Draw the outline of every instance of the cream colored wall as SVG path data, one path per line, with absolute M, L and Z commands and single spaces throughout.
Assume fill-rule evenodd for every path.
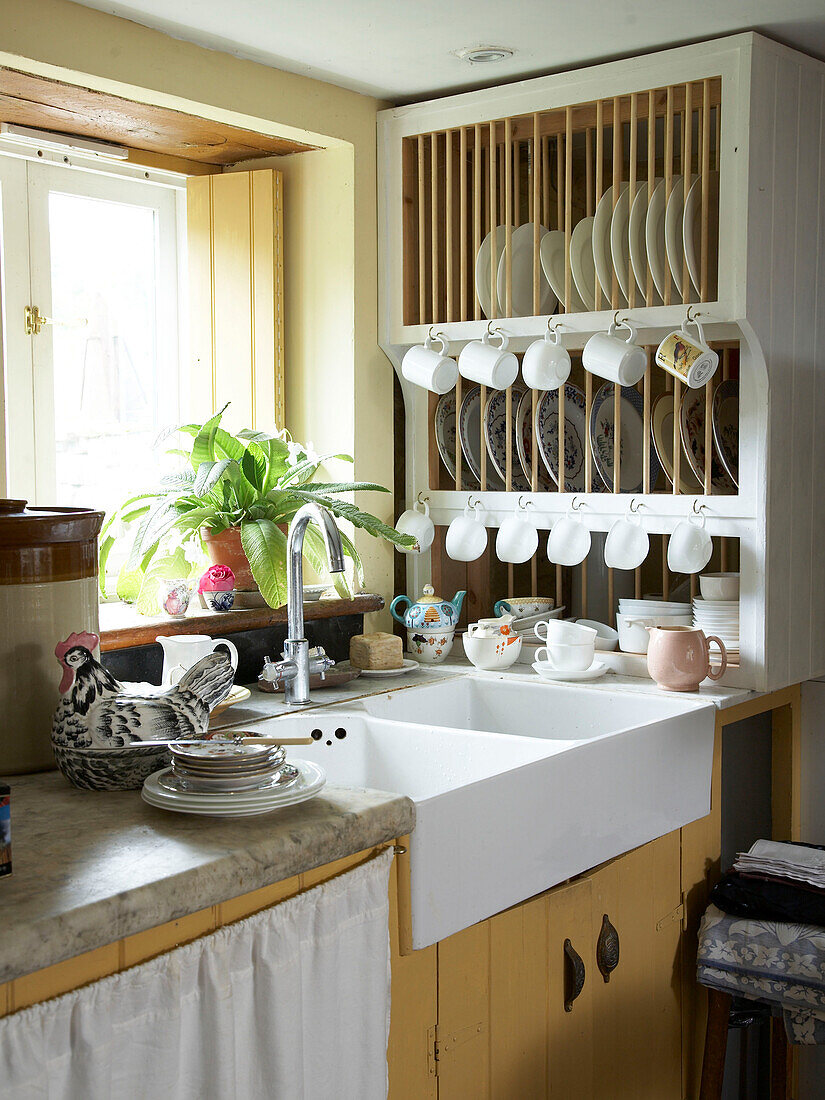
M 312 439 L 318 449 L 341 449 L 355 455 L 355 477 L 392 484 L 392 370 L 377 343 L 376 112 L 382 105 L 374 99 L 307 78 L 197 47 L 113 16 L 60 0 L 2 0 L 1 64 L 106 92 L 324 146 L 322 151 L 278 159 L 277 166 L 285 171 L 285 235 L 298 234 L 285 254 L 287 419 L 293 434 Z M 368 587 L 390 597 L 392 585 L 392 548 L 361 535 L 357 541 L 365 563 Z M 391 498 L 376 494 L 362 504 L 389 521 L 392 513 Z

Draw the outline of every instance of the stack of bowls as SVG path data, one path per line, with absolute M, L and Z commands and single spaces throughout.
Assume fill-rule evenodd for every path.
M 740 577 L 738 573 L 712 573 L 701 575 L 699 579 L 701 598 L 697 597 L 693 602 L 693 625 L 702 630 L 707 635 L 714 635 L 723 642 L 729 654 L 737 655 L 740 647 L 739 600 Z
M 178 747 L 171 743 L 169 748 L 172 756 L 172 774 L 184 789 L 196 791 L 238 791 L 269 787 L 279 779 L 283 769 L 286 753 L 282 746 L 275 746 L 210 742 L 203 745 L 194 745 Z
M 647 652 L 649 638 L 648 627 L 659 626 L 691 626 L 693 622 L 690 604 L 663 600 L 656 598 L 646 599 L 620 599 L 616 620 L 619 639 L 619 648 L 624 652 L 643 654 Z

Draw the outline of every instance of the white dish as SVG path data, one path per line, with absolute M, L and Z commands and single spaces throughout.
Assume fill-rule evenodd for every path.
M 214 793 L 189 792 L 176 793 L 166 789 L 159 783 L 159 777 L 171 772 L 171 768 L 151 775 L 145 780 L 141 793 L 144 801 L 156 807 L 176 812 L 213 816 L 238 817 L 267 813 L 280 808 L 297 804 L 315 797 L 326 783 L 326 774 L 320 766 L 311 761 L 295 760 L 293 764 L 300 774 L 295 784 L 284 790 Z
M 532 484 L 532 460 L 533 434 L 531 429 L 532 407 L 532 391 L 526 390 L 519 401 L 516 416 L 516 443 L 519 460 L 523 473 L 529 484 Z M 548 474 L 540 458 L 537 463 L 538 491 L 547 492 L 552 491 L 555 487 Z
M 526 223 L 513 231 L 510 242 L 512 311 L 512 317 L 526 317 L 534 315 L 533 275 L 534 271 L 533 255 L 534 233 L 533 223 Z M 553 313 L 558 302 L 539 264 L 539 317 Z M 506 268 L 507 248 L 506 243 L 498 266 L 497 288 L 500 315 L 507 316 L 506 287 Z M 539 246 L 549 231 L 540 225 L 539 230 Z
M 654 445 L 659 462 L 671 484 L 674 479 L 673 448 L 673 415 L 674 395 L 672 391 L 661 394 L 654 403 L 651 415 L 652 430 Z M 679 482 L 681 494 L 695 494 L 703 492 L 703 485 L 698 481 L 686 456 L 682 452 L 680 460 Z
M 721 382 L 714 392 L 712 406 L 712 428 L 715 447 L 723 466 L 733 482 L 738 486 L 739 458 L 739 381 L 734 379 L 728 379 Z
M 488 455 L 497 473 L 506 485 L 506 457 L 507 453 L 506 440 L 507 421 L 506 414 L 507 390 L 498 390 L 490 393 L 485 408 L 485 438 Z M 512 490 L 529 493 L 531 486 L 521 467 L 517 442 L 517 416 L 518 404 L 525 391 L 521 385 L 513 385 L 512 391 L 511 420 L 512 424 L 511 443 L 511 470 Z
M 578 619 L 577 622 L 581 625 L 589 626 L 597 631 L 597 636 L 595 640 L 595 647 L 596 651 L 615 651 L 618 647 L 618 632 L 606 624 L 594 620 L 584 619 Z
M 593 230 L 594 218 L 590 215 L 578 222 L 572 231 L 570 246 L 570 260 L 571 270 L 577 291 L 587 310 L 592 311 L 596 309 L 595 292 L 596 273 L 593 252 Z
M 581 390 L 567 382 L 564 388 L 565 402 L 564 460 L 565 468 L 565 491 L 585 492 L 585 450 L 586 446 L 585 397 Z M 558 485 L 559 427 L 559 390 L 544 392 L 537 407 L 535 422 L 535 434 L 543 462 L 554 483 Z
M 480 387 L 476 385 L 470 388 L 462 399 L 458 420 L 458 434 L 463 456 L 470 470 L 480 485 L 481 477 L 481 410 Z M 487 489 L 503 490 L 504 483 L 497 473 L 492 463 L 487 463 Z
M 491 250 L 493 246 L 493 231 L 487 233 L 481 244 L 476 258 L 475 271 L 475 284 L 476 292 L 484 316 L 489 319 L 492 315 L 491 282 Z M 499 262 L 505 247 L 507 229 L 506 225 L 498 225 L 495 230 L 496 276 Z
M 684 250 L 691 282 L 698 295 L 701 288 L 701 228 L 702 178 L 700 174 L 690 188 L 684 208 L 682 230 Z M 708 176 L 708 227 L 707 244 L 708 252 L 707 275 L 707 301 L 714 301 L 717 296 L 717 280 L 719 217 L 719 172 L 711 171 Z
M 602 662 L 596 660 L 588 669 L 580 671 L 564 671 L 552 669 L 545 661 L 536 661 L 532 663 L 532 668 L 542 680 L 557 682 L 564 681 L 577 682 L 595 680 L 605 675 L 608 670 L 608 666 Z
M 698 481 L 703 486 L 706 466 L 705 443 L 705 413 L 706 403 L 704 389 L 693 389 L 687 388 L 683 396 L 680 409 L 680 431 L 683 450 Z M 735 493 L 736 487 L 719 459 L 712 445 L 711 452 L 711 479 L 713 491 L 717 493 Z
M 610 231 L 610 242 L 613 266 L 623 295 L 629 301 L 630 278 L 635 276 L 631 276 L 631 261 L 629 245 L 629 223 L 631 199 L 629 183 L 622 185 L 620 195 L 613 212 Z M 634 185 L 633 199 L 645 185 L 638 181 Z M 641 304 L 636 295 L 636 304 Z
M 641 491 L 644 483 L 643 476 L 644 441 L 643 398 L 634 387 L 622 387 L 621 394 L 621 492 L 637 493 Z M 614 382 L 605 382 L 593 396 L 589 428 L 591 448 L 596 468 L 608 491 L 612 491 L 614 474 Z M 649 447 L 649 483 L 652 490 L 658 477 L 660 468 L 654 448 Z
M 610 240 L 613 211 L 613 186 L 611 185 L 604 193 L 599 201 L 595 215 L 592 235 L 594 263 L 597 276 L 608 306 L 612 303 L 612 288 L 614 273 Z M 627 300 L 619 288 L 618 297 L 618 307 L 627 306 Z M 627 182 L 620 184 L 620 192 L 628 187 Z
M 641 297 L 640 303 L 646 302 L 648 267 L 648 256 L 646 240 L 646 224 L 648 208 L 648 196 L 647 183 L 642 183 L 631 206 L 628 228 L 628 239 L 631 262 Z M 652 281 L 652 305 L 662 305 L 662 298 L 654 278 Z M 654 182 L 654 189 L 663 181 L 658 176 Z
M 542 269 L 547 280 L 558 299 L 559 303 L 565 303 L 565 233 L 560 230 L 554 230 L 549 232 L 542 238 L 540 248 L 540 260 Z M 572 264 L 571 266 L 570 308 L 564 312 L 581 312 L 586 309 L 572 275 Z
M 654 281 L 660 296 L 664 301 L 667 266 L 667 260 L 665 238 L 665 211 L 666 205 L 665 190 L 666 182 L 663 177 L 655 188 L 647 210 L 645 226 L 645 241 L 648 261 Z M 672 176 L 672 189 L 682 180 L 679 174 Z M 677 297 L 671 288 L 671 300 Z
M 435 440 L 440 457 L 451 478 L 455 481 L 456 473 L 456 396 L 454 390 L 441 396 L 436 406 L 433 420 Z M 471 480 L 463 463 L 462 476 L 462 486 L 465 491 L 478 487 L 478 483 Z
M 361 669 L 361 675 L 368 678 L 383 678 L 405 674 L 415 669 L 420 669 L 421 665 L 418 661 L 404 657 L 401 667 L 392 669 Z
M 665 213 L 665 248 L 673 282 L 672 301 L 683 301 L 683 281 L 685 261 L 685 252 L 683 238 L 683 219 L 685 200 L 683 177 L 678 177 L 679 183 L 677 187 L 675 177 Z M 688 302 L 694 302 L 699 299 L 688 277 Z M 691 185 L 696 176 L 691 176 Z

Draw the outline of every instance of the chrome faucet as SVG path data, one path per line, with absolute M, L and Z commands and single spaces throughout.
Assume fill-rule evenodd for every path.
M 268 657 L 259 678 L 275 683 L 284 682 L 285 702 L 292 707 L 310 703 L 309 688 L 310 674 L 317 673 L 323 674 L 336 663 L 325 654 L 323 648 L 317 647 L 311 651 L 307 640 L 304 635 L 303 598 L 303 561 L 302 554 L 305 530 L 311 520 L 320 528 L 324 540 L 330 572 L 343 572 L 345 565 L 340 534 L 330 511 L 315 503 L 306 503 L 294 516 L 287 536 L 287 590 L 288 632 L 281 661 L 271 663 Z

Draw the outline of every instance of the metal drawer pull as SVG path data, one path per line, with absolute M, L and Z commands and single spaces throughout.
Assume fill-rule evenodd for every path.
M 572 1012 L 573 1003 L 580 994 L 584 986 L 586 974 L 583 960 L 573 947 L 569 938 L 564 941 L 565 965 L 565 989 L 570 990 L 569 995 L 566 991 L 564 1006 L 566 1012 Z
M 620 954 L 620 945 L 618 932 L 610 921 L 608 915 L 604 913 L 602 925 L 597 943 L 596 958 L 597 964 L 605 983 L 609 982 L 610 976 L 613 971 L 618 966 Z

